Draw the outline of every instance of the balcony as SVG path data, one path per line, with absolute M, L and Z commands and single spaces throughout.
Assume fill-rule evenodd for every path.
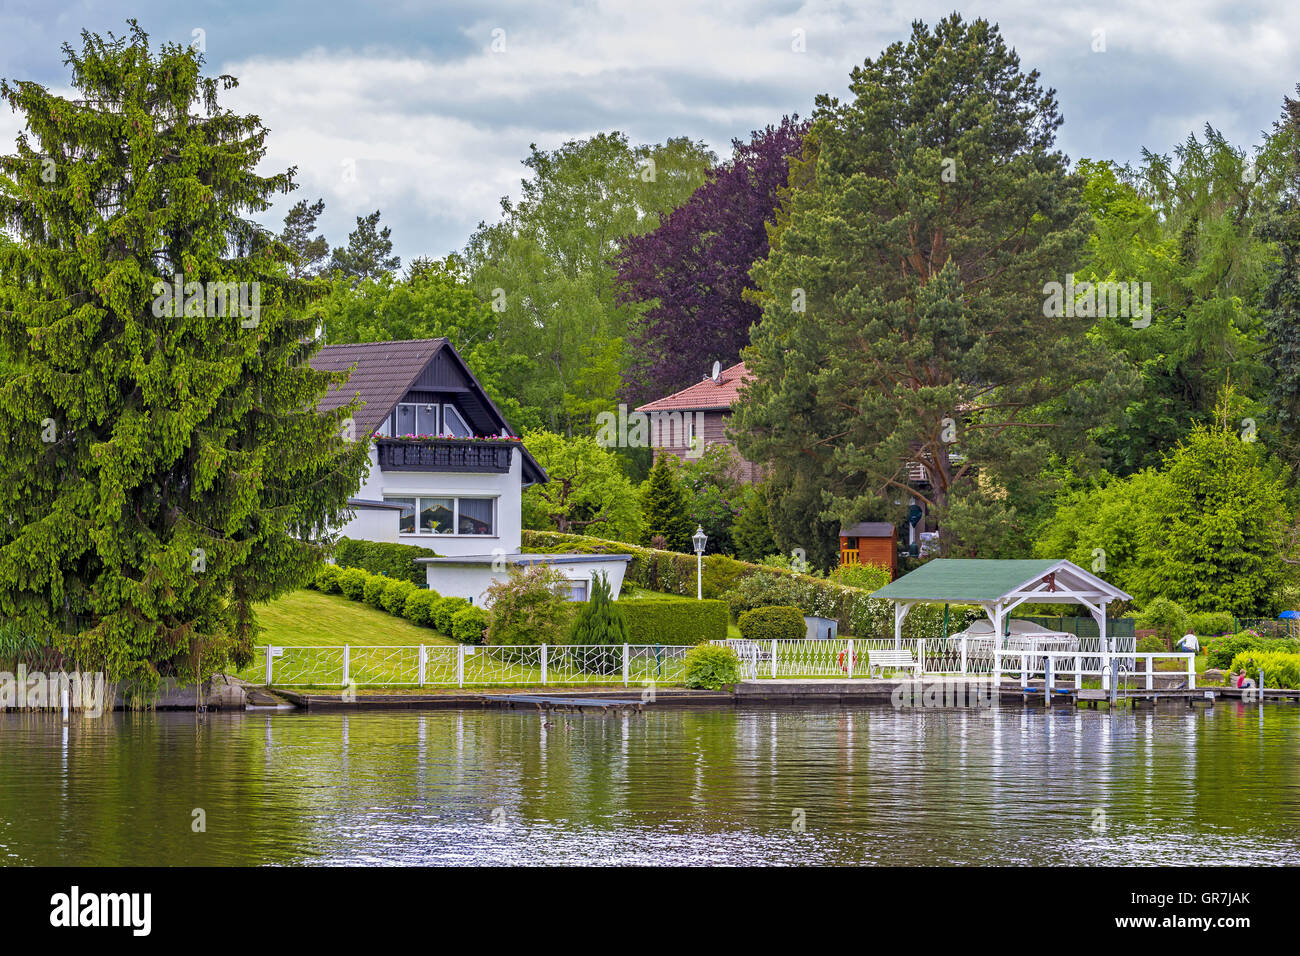
M 520 443 L 512 441 L 475 441 L 439 438 L 409 439 L 377 438 L 375 441 L 380 469 L 387 471 L 423 471 L 489 473 L 509 473 L 514 447 Z

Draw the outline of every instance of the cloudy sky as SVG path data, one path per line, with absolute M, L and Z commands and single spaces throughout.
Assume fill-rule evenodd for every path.
M 502 194 L 517 195 L 529 143 L 548 148 L 601 131 L 621 129 L 636 143 L 687 135 L 726 155 L 731 141 L 788 113 L 810 114 L 817 93 L 845 94 L 850 68 L 908 34 L 912 18 L 933 22 L 957 7 L 966 16 L 994 19 L 1027 68 L 1036 68 L 1057 94 L 1065 120 L 1059 143 L 1069 156 L 1137 160 L 1143 146 L 1162 153 L 1209 122 L 1242 146 L 1256 143 L 1279 114 L 1281 99 L 1300 82 L 1300 6 L 1286 0 L 1165 0 L 1055 3 L 990 0 L 981 3 L 806 0 L 664 0 L 624 2 L 382 0 L 378 2 L 231 0 L 103 2 L 54 0 L 0 0 L 0 76 L 67 88 L 60 47 L 84 30 L 121 32 L 133 15 L 157 42 L 203 43 L 210 73 L 232 73 L 242 82 L 225 103 L 259 115 L 272 132 L 265 171 L 297 165 L 301 189 L 263 218 L 274 226 L 296 198 L 325 198 L 324 230 L 334 244 L 342 243 L 358 215 L 380 208 L 403 260 L 457 250 L 480 220 L 496 218 Z M 21 122 L 0 105 L 0 149 L 8 151 Z

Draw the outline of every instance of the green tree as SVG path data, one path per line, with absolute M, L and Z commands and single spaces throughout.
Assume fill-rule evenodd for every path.
M 1266 377 L 1262 357 L 1260 306 L 1272 252 L 1257 230 L 1275 186 L 1266 161 L 1258 166 L 1209 126 L 1202 139 L 1190 135 L 1171 158 L 1144 151 L 1144 161 L 1137 170 L 1086 160 L 1079 165 L 1087 180 L 1084 195 L 1095 221 L 1077 281 L 1143 283 L 1149 285 L 1149 316 L 1097 315 L 1093 334 L 1126 360 L 1140 384 L 1125 406 L 1123 417 L 1097 433 L 1111 469 L 1122 475 L 1153 464 L 1197 423 L 1208 424 L 1220 389 L 1231 381 L 1246 401 L 1247 413 L 1261 418 Z
M 756 379 L 743 394 L 734 418 L 741 451 L 749 460 L 771 464 L 773 525 L 780 545 L 802 545 L 814 563 L 833 560 L 835 525 L 886 509 L 895 521 L 915 499 L 943 523 L 976 500 L 970 488 L 977 480 L 1002 491 L 1041 471 L 1051 454 L 1085 448 L 1088 430 L 1110 412 L 1122 385 L 1115 363 L 1086 336 L 1091 319 L 1046 313 L 1044 281 L 1064 281 L 1087 237 L 1081 178 L 1070 174 L 1053 138 L 1061 121 L 1053 94 L 1039 88 L 1037 71 L 1023 72 L 994 25 L 953 14 L 931 29 L 916 21 L 909 42 L 896 44 L 852 72 L 850 102 L 820 96 L 804 159 L 792 162 L 792 183 L 772 230 L 770 254 L 753 268 L 763 311 L 744 356 Z M 978 499 L 984 527 L 1010 522 L 1011 495 L 995 491 Z M 783 495 L 795 495 L 800 507 L 781 515 Z M 910 481 L 909 468 L 925 468 L 926 483 Z
M 285 217 L 283 230 L 279 239 L 293 251 L 294 256 L 290 264 L 290 271 L 294 278 L 303 278 L 319 275 L 323 270 L 323 264 L 330 251 L 327 238 L 316 234 L 317 220 L 324 210 L 324 201 L 320 200 L 310 204 L 304 199 L 293 206 Z
M 665 539 L 668 549 L 681 552 L 689 552 L 693 549 L 691 537 L 695 530 L 690 515 L 687 497 L 673 467 L 667 460 L 669 456 L 661 455 L 656 460 L 642 489 L 641 501 L 644 529 L 644 541 L 649 544 L 655 536 L 661 536 Z
M 267 132 L 257 119 L 219 107 L 218 94 L 237 85 L 234 77 L 203 77 L 201 53 L 172 43 L 153 53 L 147 35 L 133 21 L 126 37 L 83 32 L 80 50 L 64 45 L 75 101 L 32 82 L 0 82 L 0 93 L 27 124 L 15 155 L 0 157 L 0 220 L 16 239 L 0 252 L 0 437 L 7 451 L 0 464 L 0 614 L 89 668 L 148 684 L 168 674 L 187 681 L 250 657 L 257 628 L 254 606 L 302 584 L 317 569 L 327 528 L 340 526 L 367 462 L 367 445 L 340 439 L 341 422 L 354 409 L 319 415 L 315 405 L 329 383 L 344 377 L 314 372 L 306 361 L 315 347 L 305 285 L 287 277 L 285 246 L 240 214 L 266 210 L 272 194 L 290 189 L 292 172 L 260 177 Z M 246 283 L 240 296 L 224 283 Z M 169 297 L 177 283 L 185 299 Z
M 466 255 L 476 293 L 498 310 L 500 342 L 504 353 L 526 355 L 529 364 L 513 370 L 506 385 L 524 405 L 545 410 L 544 426 L 567 433 L 586 428 L 598 412 L 613 409 L 624 362 L 624 342 L 630 318 L 646 306 L 620 303 L 613 259 L 625 237 L 643 233 L 657 226 L 661 217 L 688 199 L 716 161 L 704 145 L 677 138 L 656 146 L 631 146 L 623 134 L 615 132 L 568 143 L 549 153 L 534 146 L 524 163 L 533 175 L 522 183 L 523 196 L 517 204 L 503 198 L 501 221 L 481 224 L 468 243 Z
M 629 631 L 622 611 L 612 597 L 611 590 L 607 576 L 601 572 L 593 576 L 589 600 L 580 607 L 568 634 L 568 643 L 578 645 L 619 645 L 629 642 Z
M 704 530 L 708 538 L 706 548 L 708 553 L 732 554 L 734 549 L 733 526 L 738 512 L 741 487 L 733 476 L 739 460 L 730 445 L 714 444 L 706 447 L 697 459 L 678 459 L 676 463 L 678 479 L 685 493 L 690 521 Z
M 732 528 L 734 557 L 747 561 L 756 562 L 778 550 L 770 527 L 765 489 L 761 484 L 745 487 L 740 496 L 740 507 Z
M 615 540 L 635 541 L 640 537 L 641 520 L 633 487 L 622 471 L 618 457 L 586 435 L 569 438 L 545 430 L 529 430 L 522 435 L 525 446 L 547 472 L 549 482 L 531 485 L 523 494 L 523 517 L 525 528 L 552 529 L 564 533 L 590 534 Z
M 389 274 L 356 282 L 336 278 L 320 307 L 327 343 L 388 341 L 443 337 L 448 338 L 515 429 L 537 428 L 542 416 L 539 409 L 523 407 L 507 385 L 528 361 L 521 355 L 503 355 L 496 331 L 496 316 L 467 284 L 463 262 L 454 254 L 443 260 L 419 259 L 412 263 L 407 278 L 400 280 Z
M 1273 420 L 1280 434 L 1285 459 L 1294 467 L 1300 466 L 1300 100 L 1285 97 L 1282 120 L 1277 123 L 1270 144 L 1278 153 L 1281 167 L 1278 199 L 1261 228 L 1261 237 L 1273 243 L 1278 254 L 1264 299 L 1267 352 L 1266 361 L 1271 373 L 1269 400 Z
M 1195 424 L 1187 437 L 1168 453 L 1161 467 L 1106 483 L 1094 490 L 1072 492 L 1047 523 L 1036 547 L 1041 557 L 1066 557 L 1104 573 L 1143 606 L 1162 595 L 1191 611 L 1227 611 L 1246 616 L 1271 614 L 1287 576 L 1287 531 L 1292 521 L 1283 466 L 1269 456 L 1263 444 L 1236 427 L 1241 402 L 1226 389 L 1210 425 Z
M 387 227 L 379 228 L 381 212 L 377 210 L 366 216 L 356 218 L 357 228 L 349 233 L 348 246 L 333 249 L 329 267 L 331 271 L 351 280 L 377 279 L 384 275 L 395 272 L 401 265 L 400 257 L 392 255 L 391 229 Z

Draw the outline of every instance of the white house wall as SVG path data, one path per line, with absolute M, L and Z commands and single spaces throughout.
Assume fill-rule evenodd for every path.
M 500 548 L 506 555 L 521 551 L 523 453 L 517 448 L 512 450 L 510 471 L 504 474 L 466 472 L 386 471 L 379 468 L 377 450 L 372 446 L 370 453 L 370 468 L 355 498 L 380 501 L 389 496 L 496 497 L 496 536 L 478 536 L 398 534 L 398 511 L 385 509 L 358 509 L 353 518 L 341 531 L 345 536 L 359 539 L 420 545 L 431 549 L 441 556 L 454 557 L 489 554 Z M 392 516 L 373 519 L 366 516 L 379 514 Z
M 466 598 L 476 605 L 485 607 L 484 596 L 486 591 L 494 582 L 506 580 L 509 574 L 505 571 L 493 571 L 491 564 L 471 565 L 428 564 L 426 568 L 426 579 L 429 587 L 445 597 L 454 596 Z M 617 599 L 620 593 L 627 566 L 625 561 L 595 561 L 557 564 L 553 565 L 570 580 L 590 582 L 596 573 L 607 574 L 613 598 Z

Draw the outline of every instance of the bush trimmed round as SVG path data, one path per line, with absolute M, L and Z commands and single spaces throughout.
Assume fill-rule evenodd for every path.
M 744 639 L 758 641 L 783 640 L 798 640 L 806 637 L 806 627 L 801 610 L 796 607 L 778 605 L 756 608 L 741 614 L 738 625 Z
M 312 587 L 322 593 L 339 593 L 339 578 L 342 570 L 336 565 L 326 563 L 317 573 L 312 582 Z
M 435 605 L 443 598 L 436 590 L 417 590 L 407 596 L 403 609 L 403 616 L 408 620 L 417 625 L 427 627 L 433 627 L 433 613 Z
M 393 580 L 384 591 L 380 599 L 382 608 L 389 613 L 398 616 L 402 616 L 405 604 L 411 594 L 416 593 L 420 588 L 406 580 Z
M 685 683 L 687 687 L 700 689 L 719 690 L 724 686 L 737 683 L 741 679 L 740 662 L 734 650 L 727 646 L 708 644 L 700 644 L 688 651 L 685 660 Z
M 373 575 L 366 582 L 363 588 L 363 596 L 365 603 L 376 608 L 381 608 L 383 596 L 388 587 L 395 582 L 391 579 L 380 575 Z
M 455 612 L 451 619 L 451 636 L 458 641 L 467 644 L 481 644 L 488 624 L 488 614 L 481 607 L 469 606 Z
M 451 637 L 452 619 L 457 611 L 470 606 L 470 602 L 462 597 L 449 596 L 442 598 L 434 604 L 432 615 L 433 626 L 438 632 Z
M 360 601 L 364 599 L 364 588 L 371 575 L 359 568 L 350 568 L 341 572 L 338 579 L 341 592 L 351 600 Z

